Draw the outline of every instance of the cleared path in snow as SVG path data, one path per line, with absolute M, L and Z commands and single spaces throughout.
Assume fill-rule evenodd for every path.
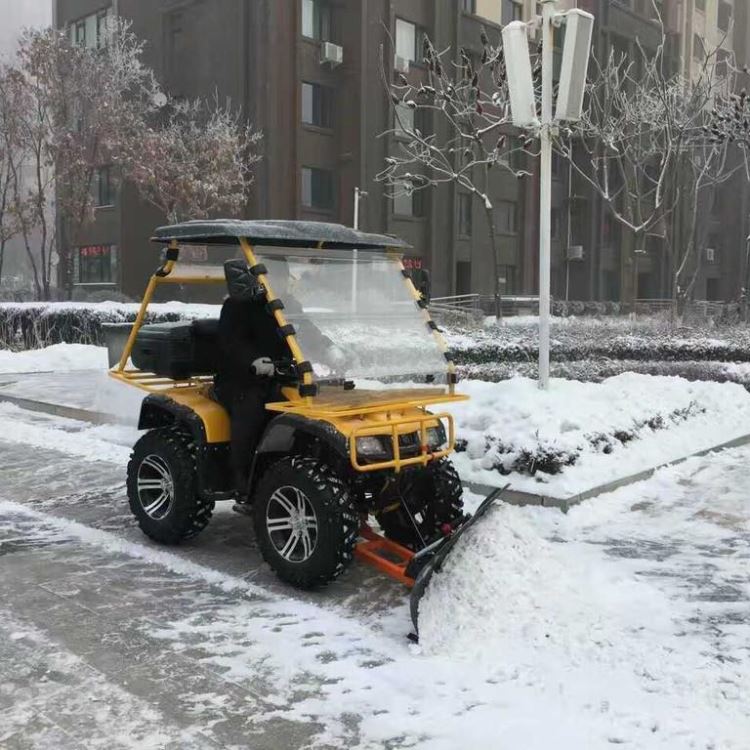
M 303 747 L 314 741 L 319 747 L 512 748 L 599 748 L 615 743 L 640 749 L 704 747 L 746 749 L 750 720 L 743 696 L 748 694 L 749 481 L 745 475 L 750 449 L 689 462 L 639 485 L 587 503 L 566 516 L 543 509 L 500 508 L 473 547 L 456 557 L 455 576 L 465 575 L 465 597 L 445 600 L 438 609 L 442 641 L 425 630 L 422 652 L 407 645 L 408 620 L 403 590 L 357 565 L 327 591 L 304 596 L 278 584 L 256 557 L 249 521 L 222 508 L 204 534 L 183 548 L 168 549 L 149 544 L 134 526 L 126 506 L 122 481 L 130 434 L 17 410 L 0 411 L 0 673 L 13 676 L 0 689 L 0 747 L 49 748 L 88 747 Z M 97 449 L 106 460 L 86 460 L 86 450 Z

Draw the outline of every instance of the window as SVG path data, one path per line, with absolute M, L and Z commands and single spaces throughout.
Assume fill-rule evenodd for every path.
M 702 61 L 705 55 L 704 44 L 702 39 L 700 35 L 694 33 L 693 42 L 693 55 L 694 59 Z
M 106 8 L 77 20 L 70 25 L 70 38 L 72 43 L 78 45 L 87 47 L 91 49 L 100 49 L 107 45 L 107 25 L 108 21 L 112 15 L 112 9 L 109 7 Z
M 472 233 L 472 221 L 473 217 L 472 210 L 472 195 L 461 192 L 458 197 L 458 232 L 460 237 L 471 237 Z
M 330 41 L 331 37 L 331 10 L 329 5 L 321 0 L 301 0 L 302 4 L 301 6 L 302 20 L 301 26 L 303 36 L 321 41 Z
M 111 167 L 107 166 L 97 169 L 94 178 L 93 185 L 95 202 L 97 207 L 111 206 L 115 204 L 116 190 Z
M 504 234 L 516 234 L 518 230 L 518 204 L 511 201 L 501 201 L 497 204 L 496 217 L 497 231 Z
M 394 195 L 393 202 L 393 207 L 394 215 L 398 216 L 413 217 L 419 217 L 423 216 L 424 194 L 422 190 L 413 190 L 409 193 L 404 186 Z
M 717 24 L 720 29 L 725 32 L 729 31 L 731 23 L 732 10 L 732 6 L 726 2 L 720 0 L 718 7 L 718 17 Z
M 503 292 L 506 294 L 514 294 L 516 291 L 516 270 L 515 266 L 509 265 L 504 265 L 500 267 L 500 280 L 503 287 Z
M 466 261 L 458 261 L 456 264 L 456 295 L 466 295 L 471 293 L 472 286 L 471 283 L 471 263 Z
M 78 248 L 77 258 L 77 283 L 86 284 L 110 284 L 115 282 L 116 252 L 112 245 L 97 245 Z
M 395 105 L 394 120 L 394 133 L 396 137 L 405 138 L 409 137 L 408 131 L 413 131 L 415 127 L 415 118 L 416 110 L 402 103 Z
M 333 173 L 328 170 L 310 167 L 302 167 L 302 205 L 307 208 L 330 210 L 334 209 L 334 194 Z
M 416 62 L 422 59 L 422 47 L 425 35 L 425 31 L 417 26 L 413 23 L 397 17 L 396 22 L 396 56 L 404 58 L 411 62 Z
M 523 7 L 521 3 L 516 0 L 502 0 L 502 21 L 504 24 L 523 19 Z
M 720 280 L 717 278 L 707 278 L 706 281 L 706 301 L 721 301 L 719 285 Z
M 333 98 L 334 94 L 331 88 L 316 83 L 302 82 L 301 88 L 302 98 L 302 123 L 324 128 L 333 128 Z
M 476 0 L 461 0 L 461 6 L 463 11 L 470 14 L 476 14 Z

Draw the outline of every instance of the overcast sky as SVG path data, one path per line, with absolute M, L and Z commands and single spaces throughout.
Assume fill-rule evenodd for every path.
M 52 15 L 52 0 L 0 0 L 0 54 L 5 54 L 13 50 L 18 32 L 25 26 L 43 26 L 51 23 Z

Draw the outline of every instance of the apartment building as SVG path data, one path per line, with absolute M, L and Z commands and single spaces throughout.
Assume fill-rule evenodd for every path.
M 134 31 L 147 41 L 146 61 L 173 95 L 190 97 L 218 95 L 233 102 L 264 133 L 263 160 L 258 166 L 252 198 L 244 215 L 251 217 L 294 218 L 352 223 L 355 187 L 366 192 L 360 211 L 360 228 L 397 234 L 414 245 L 407 266 L 430 268 L 434 293 L 492 292 L 494 285 L 489 242 L 481 209 L 454 187 L 392 200 L 375 180 L 388 154 L 398 149 L 399 134 L 381 135 L 394 126 L 393 108 L 381 77 L 381 59 L 389 79 L 397 67 L 414 82 L 426 74 L 421 61 L 422 36 L 427 33 L 440 47 L 479 49 L 481 27 L 499 36 L 501 23 L 529 14 L 530 8 L 512 0 L 261 0 L 121 0 L 107 4 L 100 0 L 56 0 L 56 23 L 80 43 L 96 45 L 100 26 L 109 12 L 131 19 Z M 154 249 L 148 245 L 149 230 L 162 219 L 140 201 L 127 184 L 109 192 L 112 174 L 103 169 L 101 207 L 82 247 L 76 249 L 76 285 L 117 286 L 130 295 L 138 294 L 154 262 Z M 497 174 L 491 187 L 501 241 L 504 286 L 507 292 L 531 291 L 535 283 L 536 233 L 530 187 L 507 173 Z M 558 197 L 556 208 L 560 239 L 563 233 L 559 217 L 562 208 Z
M 146 61 L 174 96 L 219 96 L 234 103 L 264 134 L 263 151 L 246 217 L 317 219 L 352 224 L 355 187 L 367 192 L 360 207 L 360 228 L 402 236 L 414 246 L 406 265 L 430 270 L 434 295 L 494 292 L 494 272 L 483 208 L 454 184 L 393 200 L 375 179 L 388 155 L 399 150 L 399 133 L 382 134 L 394 127 L 394 113 L 381 76 L 381 64 L 388 80 L 398 71 L 415 82 L 426 74 L 421 61 L 421 42 L 426 33 L 439 48 L 465 49 L 479 55 L 481 29 L 498 36 L 501 24 L 517 19 L 530 20 L 539 10 L 537 0 L 150 0 L 55 0 L 56 24 L 78 42 L 95 45 L 103 19 L 111 12 L 132 20 L 134 32 L 146 40 Z M 630 241 L 612 219 L 606 206 L 580 180 L 570 180 L 567 166 L 555 158 L 553 196 L 553 295 L 558 298 L 627 300 L 633 295 Z M 147 242 L 152 227 L 164 220 L 104 166 L 96 182 L 101 205 L 81 247 L 76 249 L 76 283 L 84 288 L 118 288 L 137 297 L 154 264 L 156 250 Z M 502 286 L 508 294 L 534 293 L 538 283 L 538 172 L 535 159 L 520 155 L 516 164 L 533 174 L 521 181 L 502 169 L 495 172 L 490 187 L 500 245 Z M 604 59 L 612 47 L 632 53 L 636 41 L 655 49 L 661 35 L 649 0 L 578 0 L 578 6 L 596 15 L 595 54 Z M 638 260 L 638 297 L 661 297 L 669 294 L 669 275 L 659 237 L 650 241 L 648 257 Z M 675 66 L 680 62 L 686 34 L 678 6 L 703 0 L 663 0 L 661 6 L 669 27 Z M 722 272 L 728 282 L 701 292 L 727 295 L 731 271 Z M 720 0 L 705 0 L 707 16 Z M 427 120 L 422 127 L 440 129 L 440 122 Z M 577 4 L 570 0 L 559 3 L 561 9 Z

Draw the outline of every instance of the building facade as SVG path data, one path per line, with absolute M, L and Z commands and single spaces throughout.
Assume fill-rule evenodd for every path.
M 55 0 L 55 23 L 80 43 L 95 44 L 101 19 L 113 12 L 132 21 L 134 31 L 146 41 L 146 61 L 173 96 L 220 98 L 234 104 L 265 136 L 246 217 L 312 219 L 353 224 L 355 188 L 367 192 L 360 205 L 360 229 L 400 235 L 414 246 L 406 265 L 430 269 L 434 295 L 494 292 L 494 270 L 483 208 L 454 184 L 393 200 L 375 179 L 388 155 L 398 150 L 399 133 L 382 134 L 394 127 L 394 111 L 380 71 L 390 80 L 398 68 L 413 82 L 426 75 L 420 59 L 422 38 L 426 33 L 437 47 L 479 53 L 481 29 L 499 36 L 501 25 L 515 19 L 529 20 L 539 9 L 533 0 L 152 0 Z M 566 164 L 555 158 L 553 196 L 553 297 L 576 299 L 626 299 L 633 294 L 627 239 L 609 215 L 605 204 L 570 175 Z M 104 166 L 96 184 L 101 205 L 81 247 L 75 249 L 75 283 L 82 288 L 119 288 L 131 297 L 138 296 L 156 261 L 156 249 L 147 242 L 152 228 L 164 220 Z M 534 294 L 538 284 L 538 172 L 534 158 L 521 155 L 519 166 L 533 175 L 520 180 L 505 170 L 497 170 L 490 186 L 500 244 L 502 287 L 506 294 Z M 603 60 L 612 47 L 633 51 L 636 39 L 655 48 L 660 36 L 649 0 L 578 0 L 578 6 L 596 15 L 595 53 Z M 668 296 L 663 253 L 656 242 L 639 266 L 638 297 Z M 686 34 L 677 11 L 681 0 L 662 0 L 679 61 Z M 727 290 L 733 273 L 725 272 Z M 561 10 L 576 2 L 559 2 Z M 584 249 L 570 255 L 570 246 Z M 708 8 L 719 0 L 704 0 Z

